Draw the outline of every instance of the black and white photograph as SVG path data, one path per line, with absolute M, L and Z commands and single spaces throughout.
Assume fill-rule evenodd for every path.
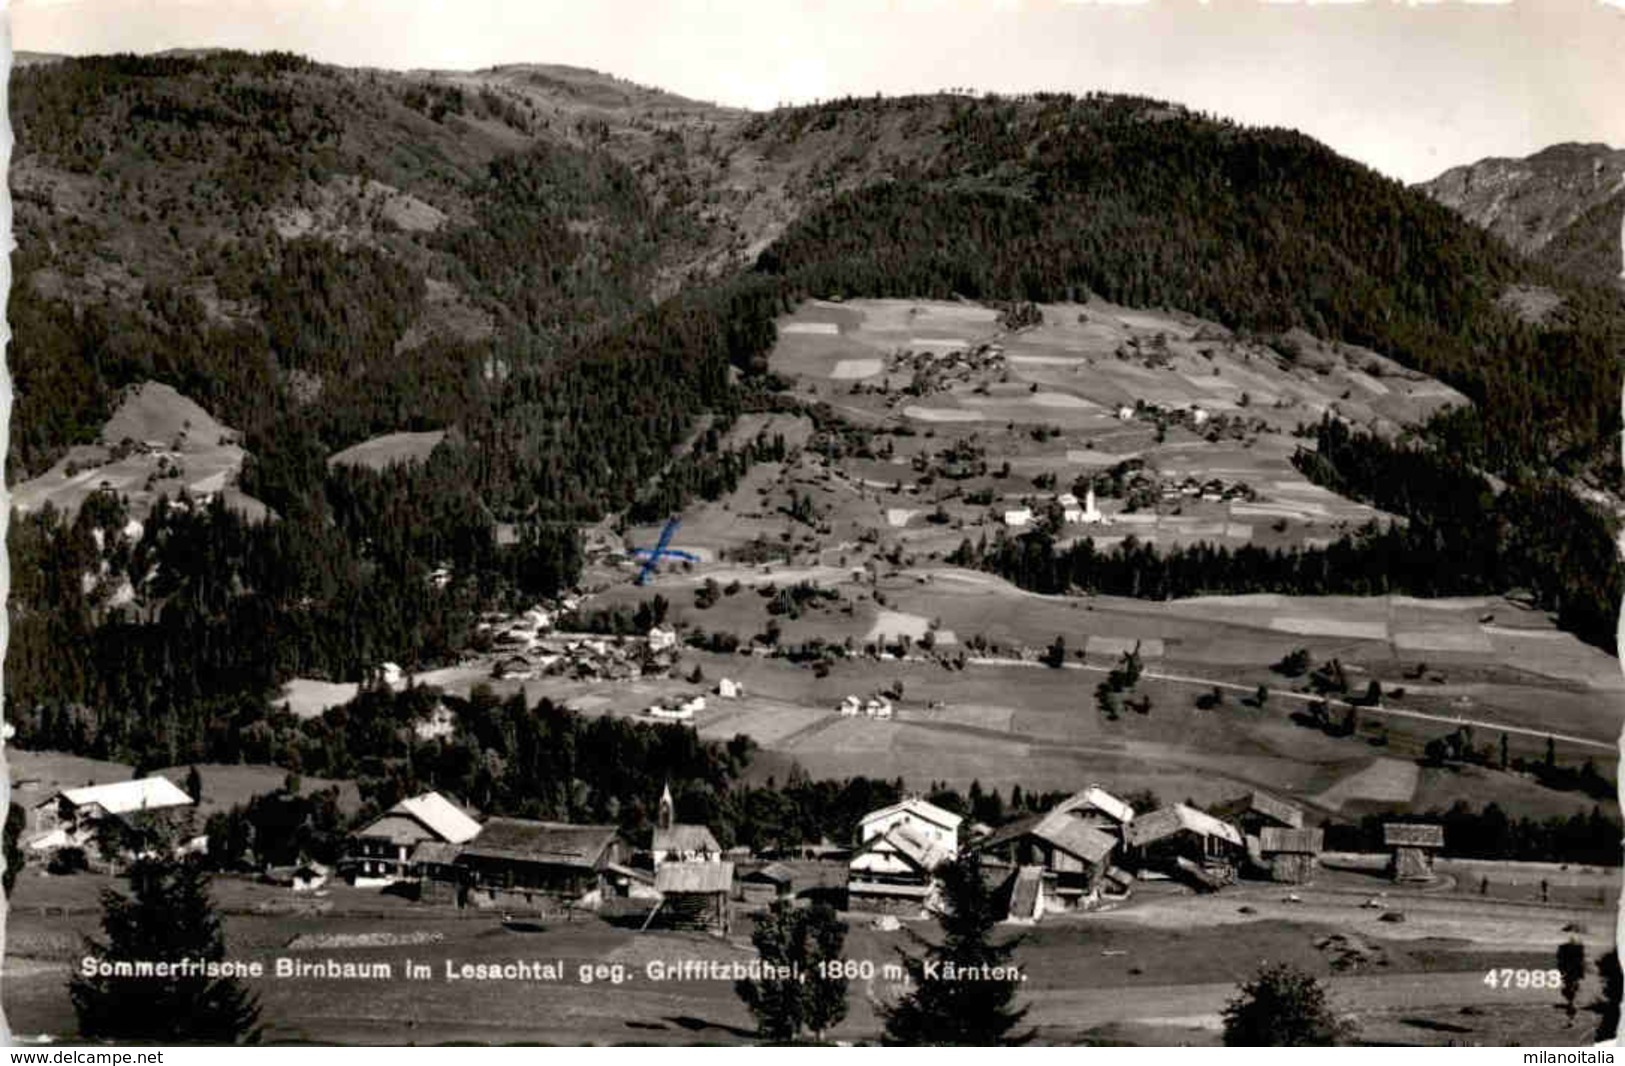
M 11 0 L 4 74 L 9 258 L 4 293 L 4 855 L 0 1038 L 20 1048 L 690 1046 L 1322 1047 L 1522 1047 L 1524 1063 L 1612 1062 L 1620 1003 L 1625 280 L 1625 3 L 1608 0 L 542 0 Z

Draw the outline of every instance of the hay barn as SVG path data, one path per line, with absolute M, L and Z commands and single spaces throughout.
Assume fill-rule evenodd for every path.
M 1445 846 L 1443 825 L 1414 823 L 1386 823 L 1384 827 L 1384 843 L 1391 851 L 1389 872 L 1394 881 L 1431 881 L 1434 876 L 1434 854 Z
M 1291 828 L 1276 826 L 1265 826 L 1259 833 L 1259 852 L 1274 882 L 1302 884 L 1312 880 L 1318 867 L 1318 855 L 1324 848 L 1324 834 L 1322 829 Z

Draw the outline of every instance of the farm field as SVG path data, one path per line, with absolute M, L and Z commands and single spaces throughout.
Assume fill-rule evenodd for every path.
M 23 513 L 38 511 L 47 505 L 73 512 L 93 493 L 107 489 L 129 499 L 133 518 L 144 519 L 159 495 L 222 495 L 227 505 L 253 519 L 263 519 L 268 513 L 263 503 L 240 492 L 235 485 L 246 455 L 236 431 L 218 422 L 203 408 L 168 385 L 149 382 L 128 389 L 93 444 L 77 445 L 47 472 L 14 486 L 12 504 Z

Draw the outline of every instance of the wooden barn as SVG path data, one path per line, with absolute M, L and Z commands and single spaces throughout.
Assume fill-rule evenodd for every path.
M 766 906 L 780 899 L 792 899 L 794 890 L 793 875 L 789 868 L 779 863 L 772 863 L 743 874 L 739 879 L 741 899 L 748 904 Z
M 1304 811 L 1293 803 L 1263 791 L 1254 791 L 1226 805 L 1217 811 L 1221 817 L 1237 826 L 1248 836 L 1259 836 L 1264 828 L 1271 826 L 1292 829 L 1302 829 L 1305 821 Z
M 655 888 L 662 897 L 644 926 L 657 925 L 666 928 L 700 930 L 725 936 L 731 929 L 729 898 L 733 890 L 734 864 L 727 862 L 678 862 L 663 864 L 655 874 Z
M 1395 881 L 1429 881 L 1433 879 L 1434 853 L 1444 847 L 1444 833 L 1442 824 L 1396 823 L 1384 824 L 1384 843 L 1391 851 L 1389 873 Z
M 1312 880 L 1318 867 L 1318 856 L 1324 848 L 1324 831 L 1317 828 L 1289 828 L 1278 826 L 1264 826 L 1259 833 L 1259 851 L 1273 881 L 1285 883 L 1303 884 Z
M 1065 802 L 1048 812 L 1023 818 L 1000 828 L 976 846 L 990 864 L 1010 868 L 1010 918 L 1021 921 L 1035 920 L 1043 914 L 1088 908 L 1098 901 L 1104 875 L 1119 844 L 1117 836 L 1094 825 Z
M 562 911 L 596 892 L 601 899 L 606 868 L 621 861 L 622 853 L 617 827 L 546 822 L 507 818 L 491 818 L 476 839 L 462 848 L 456 861 L 466 871 L 468 900 L 478 906 L 496 906 L 545 912 Z
M 1134 859 L 1142 869 L 1156 870 L 1186 879 L 1201 889 L 1215 889 L 1234 882 L 1239 859 L 1245 854 L 1245 843 L 1241 832 L 1229 823 L 1180 802 L 1137 817 L 1125 828 L 1125 842 Z
M 461 844 L 440 841 L 422 841 L 411 852 L 411 868 L 416 879 L 419 901 L 435 903 L 463 903 L 466 880 L 466 869 L 456 863 L 461 851 Z

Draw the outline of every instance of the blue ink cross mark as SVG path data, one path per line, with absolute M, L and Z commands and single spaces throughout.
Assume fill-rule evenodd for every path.
M 654 549 L 633 548 L 630 553 L 633 557 L 643 559 L 644 563 L 636 580 L 637 585 L 647 585 L 652 578 L 662 558 L 675 558 L 690 562 L 699 562 L 700 558 L 691 553 L 668 547 L 680 522 L 678 516 L 673 516 L 666 522 Z

